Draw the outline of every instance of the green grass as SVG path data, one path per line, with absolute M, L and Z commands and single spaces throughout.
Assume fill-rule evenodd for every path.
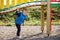
M 52 25 L 60 25 L 60 20 L 52 22 Z
M 31 20 L 27 21 L 25 19 L 24 23 L 24 26 L 40 26 L 41 24 L 41 20 L 33 19 L 35 20 Z M 0 25 L 9 26 L 10 26 L 14 25 L 14 21 L 10 21 L 5 23 L 1 21 L 0 20 Z M 52 25 L 60 25 L 60 20 L 58 21 L 56 21 L 52 22 Z M 44 25 L 47 25 L 47 21 L 46 22 L 45 20 Z
M 4 24 L 4 23 L 0 21 L 0 26 L 3 26 Z
M 31 26 L 29 25 L 33 26 L 37 26 L 41 25 L 41 20 L 29 20 L 31 21 L 25 21 L 24 24 L 25 25 Z M 60 25 L 60 21 L 55 21 L 51 23 L 53 24 L 51 25 Z M 47 25 L 47 21 L 46 22 L 45 20 L 44 25 Z
M 25 20 L 24 25 L 31 26 L 29 25 L 34 26 L 40 25 L 40 22 L 36 20 L 29 20 L 31 21 L 26 21 Z

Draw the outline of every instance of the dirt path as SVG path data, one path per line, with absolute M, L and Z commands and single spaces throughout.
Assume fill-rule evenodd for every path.
M 45 26 L 45 30 L 43 34 L 41 34 L 41 30 L 39 29 L 42 27 L 38 26 L 22 26 L 21 28 L 21 32 L 22 40 L 60 40 L 60 26 L 53 26 L 52 29 L 53 29 L 51 33 L 50 37 L 47 37 L 46 31 L 46 27 Z M 15 38 L 14 38 L 16 35 L 16 29 L 17 31 L 16 27 L 10 27 L 0 26 L 0 40 L 10 40 L 8 39 L 12 40 L 10 39 L 15 40 Z

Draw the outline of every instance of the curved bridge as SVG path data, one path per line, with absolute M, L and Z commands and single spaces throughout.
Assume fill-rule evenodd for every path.
M 29 7 L 38 6 L 42 6 L 42 5 L 46 6 L 47 4 L 47 2 L 35 2 L 35 3 L 23 4 L 19 6 L 12 8 L 8 10 L 2 11 L 0 13 L 7 13 L 11 12 L 16 11 L 17 8 L 21 9 Z
M 17 8 L 21 8 L 19 9 L 30 7 L 34 6 L 38 6 L 47 5 L 47 3 L 49 0 L 0 0 L 0 13 L 6 13 L 15 11 Z M 51 0 L 49 1 L 53 4 L 57 3 L 58 4 L 60 5 L 60 0 Z M 55 2 L 56 3 L 54 3 L 54 2 Z M 11 8 L 12 7 L 14 8 Z M 4 10 L 6 11 L 3 11 Z

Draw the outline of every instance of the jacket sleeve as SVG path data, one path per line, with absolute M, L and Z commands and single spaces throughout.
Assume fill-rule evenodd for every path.
M 15 15 L 18 15 L 18 11 L 17 12 L 16 10 Z
M 20 15 L 20 11 L 19 14 L 17 10 L 15 14 L 16 15 L 19 17 Z
M 26 18 L 26 15 L 22 20 L 21 18 L 22 24 Z

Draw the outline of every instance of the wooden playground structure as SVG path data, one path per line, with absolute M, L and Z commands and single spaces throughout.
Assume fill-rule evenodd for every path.
M 48 37 L 51 32 L 51 13 L 50 9 L 51 11 L 50 6 L 50 0 L 46 0 L 48 1 L 46 3 L 45 0 L 41 0 L 40 4 L 37 3 L 38 2 L 40 1 L 36 0 L 35 3 L 36 1 L 36 4 L 29 5 L 23 6 L 18 6 L 11 9 L 5 11 L 1 11 L 0 13 L 7 13 L 16 11 L 17 8 L 21 9 L 30 7 L 35 6 L 41 6 L 41 30 L 43 34 L 44 30 L 44 6 L 47 6 L 47 32 L 46 30 Z M 16 0 L 16 3 L 15 0 L 12 0 L 11 3 L 12 6 L 16 6 L 14 5 L 19 4 L 30 2 L 33 2 L 34 0 L 29 0 L 31 1 L 25 0 L 26 1 L 20 0 Z M 4 0 L 0 0 L 0 9 L 4 9 Z M 9 0 L 6 0 L 6 8 L 9 8 L 10 6 L 10 5 L 9 2 L 10 4 Z

